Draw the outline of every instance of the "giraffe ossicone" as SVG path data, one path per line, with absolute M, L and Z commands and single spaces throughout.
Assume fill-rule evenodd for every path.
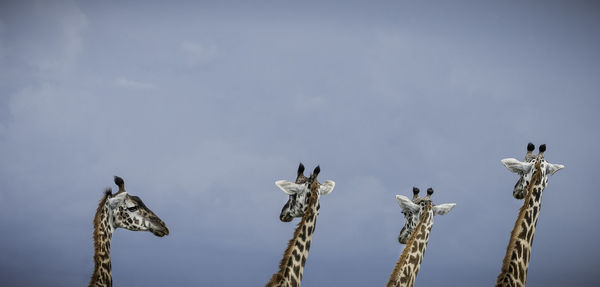
M 535 147 L 532 143 L 528 143 L 526 156 L 523 162 L 513 158 L 508 158 L 501 160 L 502 164 L 512 172 L 517 173 L 520 177 L 515 186 L 513 192 L 513 196 L 518 199 L 524 199 L 523 205 L 520 209 L 509 242 L 500 273 L 497 278 L 496 286 L 525 286 L 533 239 L 535 233 L 535 229 L 541 210 L 541 200 L 543 191 L 547 185 L 548 177 L 564 167 L 564 165 L 558 164 L 553 164 L 545 160 L 544 155 L 546 148 L 544 144 L 539 147 L 539 153 L 536 155 L 532 154 Z
M 434 189 L 428 188 L 426 197 L 419 197 L 419 188 L 413 187 L 413 200 L 405 196 L 396 194 L 396 198 L 406 219 L 406 223 L 399 234 L 398 241 L 402 244 L 406 245 L 394 269 L 386 286 L 413 286 L 415 280 L 419 270 L 425 252 L 433 222 L 434 215 L 444 215 L 450 212 L 456 204 L 450 203 L 434 205 L 430 199 Z
M 112 235 L 117 228 L 122 228 L 134 231 L 148 231 L 159 237 L 162 237 L 169 234 L 169 230 L 164 222 L 149 209 L 142 201 L 139 197 L 130 195 L 125 191 L 123 178 L 115 176 L 114 180 L 119 189 L 117 193 L 113 194 L 110 188 L 106 189 L 105 193 L 98 206 L 94 220 L 94 260 L 95 268 L 90 280 L 89 286 L 112 286 L 110 247 Z

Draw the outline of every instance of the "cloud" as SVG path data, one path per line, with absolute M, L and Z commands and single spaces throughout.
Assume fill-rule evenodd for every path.
M 141 90 L 152 90 L 156 88 L 156 85 L 149 83 L 139 81 L 135 81 L 127 78 L 125 77 L 120 77 L 115 80 L 115 84 L 120 87 L 123 87 L 128 89 Z
M 188 62 L 188 64 L 193 66 L 205 63 L 215 59 L 218 53 L 217 45 L 211 44 L 203 44 L 187 41 L 183 41 L 180 46 L 181 50 L 186 58 Z

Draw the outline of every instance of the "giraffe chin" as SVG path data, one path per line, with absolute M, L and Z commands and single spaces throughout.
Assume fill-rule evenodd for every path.
M 291 222 L 293 219 L 293 217 L 289 215 L 282 215 L 281 217 L 280 215 L 280 220 L 283 222 Z
M 405 244 L 407 243 L 409 238 L 412 233 L 413 232 L 407 232 L 405 228 L 404 227 L 401 231 L 399 237 L 398 235 L 398 240 L 400 244 Z
M 408 240 L 409 239 L 405 238 L 399 237 L 398 240 L 400 244 L 406 244 Z
M 169 229 L 165 227 L 164 229 L 152 229 L 148 230 L 151 231 L 154 235 L 158 237 L 162 237 L 168 235 L 169 235 Z

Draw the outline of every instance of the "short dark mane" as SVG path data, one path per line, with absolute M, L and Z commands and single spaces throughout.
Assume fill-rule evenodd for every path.
M 112 189 L 108 188 L 104 190 L 104 195 L 100 201 L 97 208 L 95 216 L 93 222 L 94 230 L 93 234 L 94 244 L 94 248 L 95 252 L 101 249 L 101 240 L 99 240 L 100 234 L 100 230 L 99 226 L 100 226 L 101 215 L 103 211 L 104 206 L 106 202 L 112 195 Z M 98 277 L 96 273 L 97 269 L 96 267 L 91 279 L 90 286 L 95 284 Z M 94 253 L 94 258 L 96 255 Z M 99 263 L 94 263 L 97 264 Z

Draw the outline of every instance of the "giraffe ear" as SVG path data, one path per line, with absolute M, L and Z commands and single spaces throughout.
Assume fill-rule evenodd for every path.
M 324 195 L 328 194 L 332 192 L 335 186 L 335 182 L 330 180 L 328 180 L 321 184 L 319 188 L 319 193 L 320 195 Z
M 547 174 L 553 175 L 555 172 L 565 167 L 564 165 L 558 164 L 554 164 L 547 162 L 546 173 Z
M 398 203 L 403 210 L 409 212 L 417 212 L 420 208 L 420 206 L 412 202 L 408 197 L 400 195 L 396 195 L 396 200 L 397 198 Z
M 435 205 L 433 208 L 434 215 L 444 215 L 451 211 L 454 207 L 457 204 L 453 203 L 447 203 L 445 204 Z
M 297 193 L 301 190 L 303 186 L 286 180 L 280 180 L 275 182 L 276 185 L 285 193 L 289 195 L 292 195 Z
M 501 159 L 502 164 L 508 169 L 512 172 L 522 174 L 528 173 L 531 169 L 534 163 L 530 162 L 522 162 L 516 159 L 512 158 Z

